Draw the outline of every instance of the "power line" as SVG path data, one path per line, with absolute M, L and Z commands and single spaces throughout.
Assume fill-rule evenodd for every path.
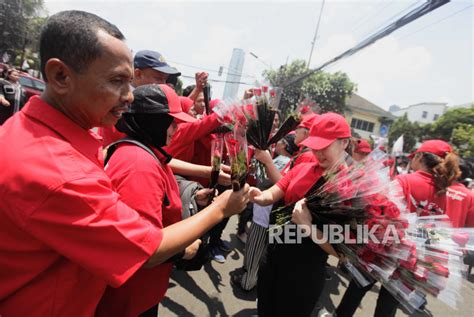
M 377 25 L 378 26 L 374 29 L 378 29 L 384 25 L 388 23 L 392 23 L 393 21 L 397 19 L 404 14 L 408 12 L 417 6 L 421 2 L 425 2 L 425 0 L 417 0 L 404 9 L 400 11 L 394 15 L 387 19 L 383 22 Z M 368 32 L 363 33 L 361 37 L 366 36 L 372 32 L 370 31 L 366 31 Z
M 219 73 L 219 71 L 216 71 L 216 70 L 203 67 L 195 66 L 196 65 L 185 64 L 180 62 L 174 61 L 168 59 L 168 61 L 172 62 L 172 63 L 191 68 L 210 72 Z M 239 76 L 243 77 L 252 78 L 257 78 L 254 76 L 243 73 Z M 223 74 L 227 74 L 237 76 L 240 74 L 228 72 L 222 72 Z M 223 69 L 226 69 L 224 66 Z
M 427 14 L 449 2 L 451 0 L 430 0 L 430 1 L 419 6 L 394 22 L 388 25 L 372 35 L 358 43 L 357 45 L 326 62 L 320 66 L 312 70 L 306 72 L 289 80 L 282 85 L 283 89 L 310 76 L 316 72 L 323 69 L 327 66 L 356 53 L 366 47 L 385 37 L 398 29 Z
M 359 23 L 354 26 L 353 29 L 354 32 L 359 29 L 362 26 L 371 20 L 371 18 L 377 15 L 383 11 L 388 7 L 394 3 L 396 1 L 389 1 L 388 3 L 379 10 L 372 14 L 364 17 L 366 18 L 364 20 L 364 18 L 358 21 L 360 22 L 362 21 L 365 23 Z
M 231 81 L 222 80 L 212 79 L 208 78 L 207 80 L 211 82 L 223 83 L 227 83 L 240 84 L 250 86 L 255 86 L 255 84 L 245 83 L 247 82 Z M 186 75 L 181 75 L 181 77 L 186 78 L 193 79 L 196 77 L 192 76 Z
M 458 11 L 441 19 L 434 22 L 418 30 L 403 36 L 398 39 L 402 39 L 411 36 L 420 32 L 432 26 L 440 23 L 462 12 L 472 7 L 474 7 L 474 5 L 470 5 Z

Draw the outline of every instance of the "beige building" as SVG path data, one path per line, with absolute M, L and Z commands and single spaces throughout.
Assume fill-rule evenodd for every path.
M 345 116 L 352 129 L 364 139 L 369 139 L 371 135 L 386 137 L 391 123 L 397 118 L 389 112 L 381 108 L 364 98 L 354 93 L 346 100 L 346 107 Z

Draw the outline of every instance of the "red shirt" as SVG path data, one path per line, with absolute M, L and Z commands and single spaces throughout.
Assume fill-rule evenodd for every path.
M 103 146 L 104 148 L 111 144 L 112 143 L 125 137 L 127 135 L 119 131 L 113 126 L 114 127 L 99 127 L 97 133 L 102 137 L 103 141 Z
M 162 232 L 140 217 L 138 213 L 119 200 L 119 195 L 114 191 L 110 180 L 103 170 L 99 154 L 102 145 L 89 131 L 83 129 L 61 113 L 37 97 L 32 97 L 25 107 L 6 122 L 0 130 L 0 146 L 3 150 L 0 156 L 0 199 L 2 203 L 0 214 L 0 316 L 92 316 L 107 285 L 120 286 L 142 266 L 159 245 L 162 238 Z
M 401 183 L 407 202 L 410 212 L 417 212 L 421 215 L 436 215 L 447 214 L 452 222 L 454 227 L 459 227 L 474 226 L 474 194 L 461 184 L 456 183 L 449 187 L 445 194 L 437 195 L 434 184 L 432 175 L 426 172 L 419 171 L 409 174 L 398 175 L 396 179 Z
M 306 163 L 300 164 L 291 169 L 282 179 L 280 179 L 276 185 L 285 192 L 284 200 L 285 204 L 295 203 L 303 198 L 308 191 L 319 179 L 323 174 L 324 170 L 319 166 L 319 163 L 313 163 Z
M 290 170 L 296 166 L 303 163 L 311 163 L 318 162 L 316 157 L 314 155 L 311 150 L 307 150 L 303 151 L 303 147 L 297 154 L 292 157 L 288 163 L 283 169 L 281 172 L 283 176 L 284 175 Z
M 137 146 L 125 143 L 119 146 L 106 166 L 106 172 L 110 177 L 114 186 L 124 202 L 136 210 L 145 219 L 153 224 L 158 230 L 181 220 L 181 212 L 182 206 L 178 186 L 170 167 L 166 165 L 163 156 L 157 151 L 153 151 L 161 160 L 161 164 L 147 152 Z M 138 270 L 125 284 L 118 288 L 107 287 L 106 291 L 98 307 L 96 316 L 137 316 L 158 303 L 164 296 L 168 287 L 172 264 L 165 263 L 156 267 Z
M 163 148 L 175 158 L 192 163 L 196 150 L 198 150 L 195 144 L 196 141 L 207 136 L 215 129 L 220 126 L 220 124 L 217 119 L 217 114 L 214 113 L 209 116 L 205 116 L 202 120 L 198 120 L 194 122 L 179 124 L 178 128 L 173 136 L 169 145 Z M 208 160 L 208 166 L 210 163 L 210 148 L 207 154 Z

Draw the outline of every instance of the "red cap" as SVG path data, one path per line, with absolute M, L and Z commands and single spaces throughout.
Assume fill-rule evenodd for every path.
M 172 116 L 178 120 L 182 121 L 183 122 L 195 122 L 197 119 L 186 113 L 182 111 L 181 103 L 179 97 L 176 93 L 172 88 L 165 84 L 159 84 L 160 88 L 162 89 L 166 96 L 168 101 L 169 113 Z
M 344 117 L 338 114 L 329 112 L 319 116 L 315 119 L 311 128 L 309 137 L 304 140 L 301 144 L 314 150 L 321 150 L 329 146 L 336 140 L 340 138 L 347 138 L 351 137 L 351 130 L 347 122 Z
M 314 114 L 307 114 L 309 115 L 304 115 L 302 116 L 302 120 L 298 126 L 297 128 L 305 128 L 309 130 L 313 124 L 314 120 L 320 115 Z
M 370 153 L 372 150 L 370 145 L 368 141 L 364 139 L 360 139 L 358 140 L 357 141 L 356 139 L 354 152 L 359 153 Z
M 179 96 L 181 107 L 183 112 L 189 114 L 189 111 L 192 107 L 194 103 L 195 102 L 191 99 L 187 97 L 181 96 Z
M 440 140 L 429 140 L 424 142 L 423 142 L 421 146 L 414 152 L 407 156 L 411 159 L 412 159 L 416 153 L 425 152 L 431 153 L 443 158 L 447 155 L 445 154 L 452 152 L 452 148 L 447 142 Z

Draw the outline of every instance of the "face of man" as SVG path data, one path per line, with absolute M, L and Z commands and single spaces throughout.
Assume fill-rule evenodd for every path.
M 193 108 L 196 113 L 200 115 L 204 113 L 205 105 L 204 99 L 204 95 L 203 93 L 199 93 L 195 101 Z
M 20 73 L 15 69 L 12 70 L 11 69 L 8 75 L 8 79 L 9 81 L 14 83 L 18 82 L 18 81 L 20 77 Z
M 70 118 L 82 127 L 88 129 L 95 127 L 106 127 L 113 126 L 128 108 L 133 99 L 130 83 L 133 75 L 132 56 L 130 51 L 124 42 L 102 31 L 98 30 L 98 40 L 102 47 L 102 54 L 97 58 L 89 63 L 85 69 L 78 73 L 66 66 L 61 62 L 47 62 L 46 69 L 49 84 L 53 88 L 47 87 L 44 97 L 58 108 Z M 54 91 L 53 96 L 50 91 Z
M 146 68 L 144 69 L 135 69 L 135 76 L 133 84 L 136 87 L 149 84 L 166 84 L 166 81 L 169 75 L 156 70 L 151 68 Z
M 309 136 L 309 129 L 303 128 L 297 128 L 295 131 L 295 143 L 298 145 Z

